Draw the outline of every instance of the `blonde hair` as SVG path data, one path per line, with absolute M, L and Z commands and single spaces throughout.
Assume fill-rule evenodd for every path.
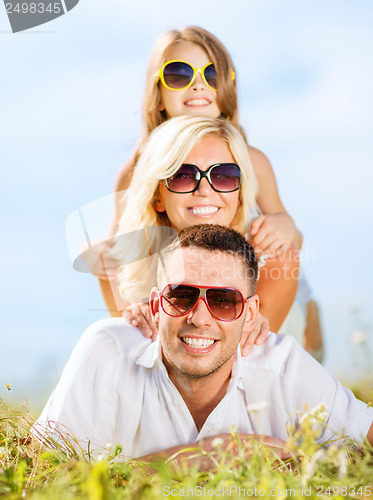
M 236 79 L 232 79 L 232 71 L 235 71 L 232 60 L 228 52 L 222 43 L 213 35 L 202 28 L 195 26 L 190 26 L 180 30 L 172 30 L 163 34 L 158 38 L 150 57 L 147 73 L 143 106 L 143 121 L 144 125 L 143 134 L 143 141 L 145 141 L 154 128 L 167 120 L 166 112 L 158 110 L 161 103 L 160 83 L 157 79 L 158 71 L 167 60 L 167 53 L 170 48 L 180 43 L 192 43 L 199 46 L 207 55 L 209 59 L 214 65 L 217 75 L 218 86 L 217 99 L 217 103 L 222 115 L 238 127 L 238 108 Z
M 130 186 L 125 195 L 125 208 L 119 223 L 119 234 L 130 233 L 136 234 L 139 230 L 154 226 L 170 226 L 170 222 L 166 213 L 160 213 L 156 211 L 154 205 L 158 198 L 160 181 L 168 178 L 175 174 L 194 147 L 206 136 L 215 135 L 226 143 L 234 159 L 240 167 L 242 176 L 242 182 L 239 194 L 240 204 L 231 226 L 241 233 L 245 233 L 251 220 L 251 210 L 255 205 L 257 190 L 257 182 L 248 151 L 246 142 L 242 135 L 237 128 L 225 119 L 189 116 L 179 116 L 168 120 L 153 131 L 145 145 L 134 172 Z M 126 266 L 120 277 L 120 294 L 132 302 L 141 299 L 145 299 L 155 282 L 156 271 L 153 262 L 148 270 L 149 274 L 145 276 L 144 262 L 138 260 L 148 257 L 150 248 L 159 248 L 159 244 L 155 240 L 160 237 L 159 232 L 153 231 L 147 237 L 147 244 L 139 245 L 139 240 L 127 240 L 126 246 L 115 250 L 117 258 L 121 258 L 120 254 L 137 253 L 137 263 Z

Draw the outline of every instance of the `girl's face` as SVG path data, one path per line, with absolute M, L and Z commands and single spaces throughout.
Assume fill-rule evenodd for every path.
M 178 231 L 194 225 L 203 223 L 218 224 L 229 227 L 235 216 L 240 203 L 239 200 L 239 190 L 229 193 L 222 193 L 214 191 L 206 178 L 202 178 L 197 190 L 192 193 L 174 193 L 169 191 L 164 182 L 161 182 L 159 188 L 159 199 L 155 203 L 155 209 L 159 212 L 166 212 L 170 221 L 172 227 Z M 231 163 L 235 161 L 226 143 L 221 139 L 215 136 L 207 136 L 200 141 L 186 158 L 183 162 L 198 166 L 201 170 L 206 171 L 212 165 L 218 163 Z
M 197 73 L 196 77 L 192 85 L 185 89 L 177 90 L 169 90 L 160 82 L 161 102 L 158 109 L 165 110 L 168 118 L 183 115 L 197 115 L 217 118 L 221 113 L 216 101 L 217 93 L 206 86 L 201 77 L 200 73 Z M 173 46 L 168 50 L 166 60 L 181 60 L 189 63 L 196 68 L 201 68 L 211 62 L 202 48 L 195 44 L 187 42 L 182 42 Z

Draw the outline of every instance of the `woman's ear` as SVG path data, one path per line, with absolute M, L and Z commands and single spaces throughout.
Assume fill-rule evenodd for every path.
M 150 309 L 152 317 L 153 320 L 157 327 L 159 326 L 159 309 L 160 305 L 159 292 L 157 288 L 153 287 L 150 294 L 149 301 Z
M 159 200 L 155 200 L 153 206 L 156 211 L 161 213 L 166 211 L 164 206 L 162 202 Z
M 162 196 L 161 191 L 163 182 L 165 181 L 160 180 L 158 185 L 154 193 L 152 203 L 154 210 L 160 213 L 165 212 L 166 212 L 166 209 L 164 204 L 162 200 Z

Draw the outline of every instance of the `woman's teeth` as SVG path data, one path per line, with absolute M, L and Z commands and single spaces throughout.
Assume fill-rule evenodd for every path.
M 201 348 L 206 348 L 212 345 L 215 341 L 216 340 L 201 338 L 193 338 L 183 337 L 182 340 L 183 342 L 192 347 Z
M 211 214 L 216 212 L 220 209 L 218 207 L 212 206 L 207 206 L 201 207 L 203 206 L 199 207 L 195 207 L 188 209 L 194 214 L 203 214 L 201 215 Z

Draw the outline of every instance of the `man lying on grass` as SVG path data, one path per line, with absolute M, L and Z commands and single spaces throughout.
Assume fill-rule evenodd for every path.
M 239 344 L 244 322 L 254 325 L 260 303 L 255 292 L 258 271 L 254 250 L 238 232 L 216 225 L 200 225 L 183 230 L 176 239 L 167 244 L 160 253 L 157 280 L 158 288 L 152 289 L 150 301 L 153 318 L 159 330 L 158 340 L 153 343 L 121 318 L 111 318 L 96 323 L 87 330 L 75 348 L 58 384 L 34 427 L 33 434 L 44 432 L 43 427 L 57 437 L 56 431 L 69 431 L 84 449 L 96 453 L 120 443 L 126 457 L 151 459 L 157 456 L 167 457 L 191 444 L 209 449 L 218 435 L 226 445 L 233 426 L 243 442 L 254 434 L 272 437 L 266 442 L 282 446 L 287 438 L 287 423 L 295 423 L 300 411 L 324 403 L 327 408 L 325 426 L 320 433 L 320 444 L 340 435 L 348 436 L 362 442 L 365 437 L 373 444 L 373 408 L 358 400 L 297 344 L 291 336 L 270 334 L 264 345 L 256 346 L 247 359 L 240 356 Z

